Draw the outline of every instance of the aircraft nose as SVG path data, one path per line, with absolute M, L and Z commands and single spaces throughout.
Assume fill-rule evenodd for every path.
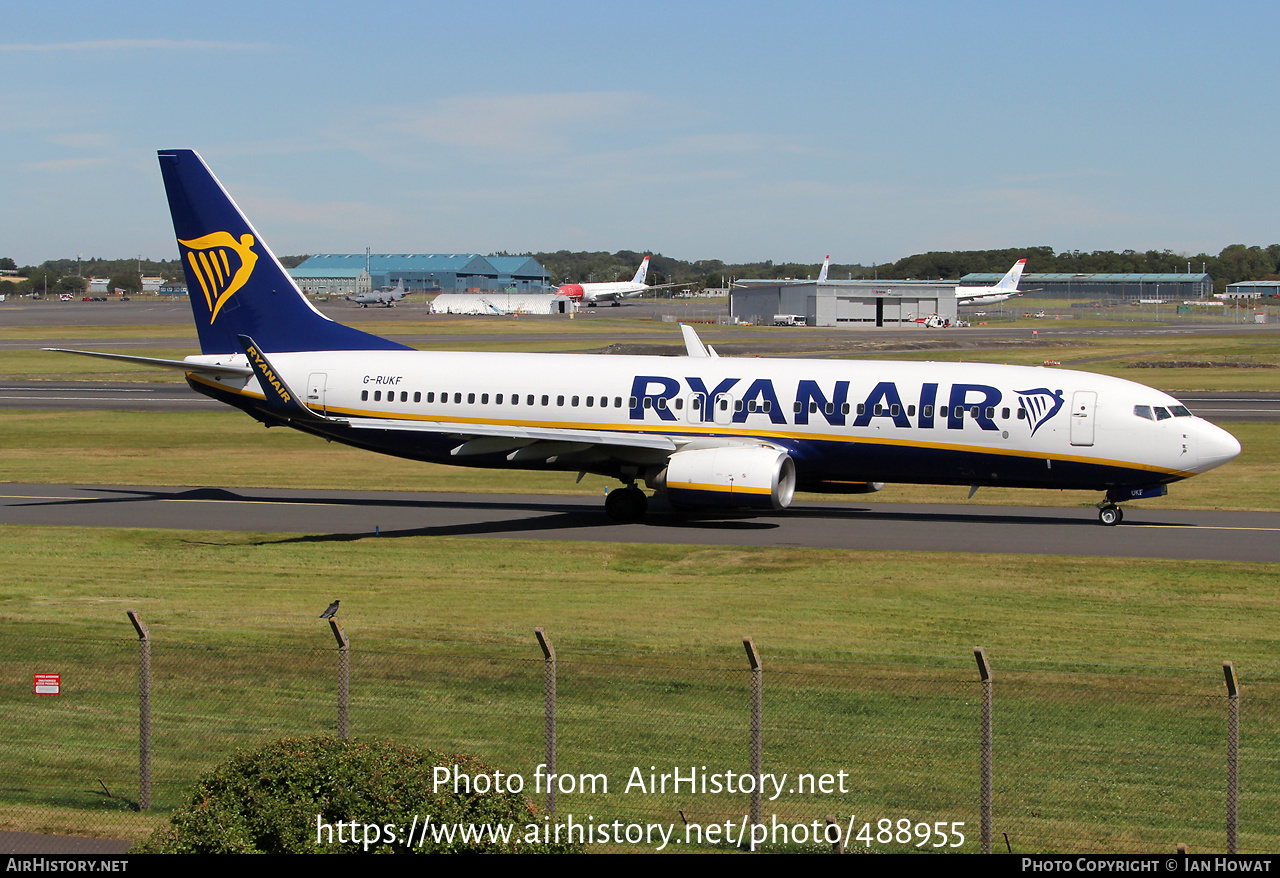
M 1227 431 L 1207 422 L 1201 422 L 1196 442 L 1199 462 L 1199 470 L 1206 471 L 1226 463 L 1238 456 L 1242 450 L 1239 441 Z

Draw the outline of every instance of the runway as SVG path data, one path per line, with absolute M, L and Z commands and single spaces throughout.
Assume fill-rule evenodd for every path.
M 181 382 L 14 381 L 0 382 L 0 409 L 29 410 L 96 411 L 110 410 L 127 411 L 167 411 L 228 410 L 226 406 L 197 393 Z
M 733 519 L 689 519 L 656 508 L 643 524 L 619 525 L 606 519 L 601 498 L 430 493 L 246 490 L 193 488 L 0 484 L 0 524 L 214 530 L 308 535 L 305 539 L 319 541 L 402 538 L 408 536 L 448 536 L 765 547 L 799 547 L 942 553 L 1036 554 L 1273 562 L 1280 561 L 1280 513 L 1163 510 L 1154 505 L 1127 507 L 1125 522 L 1114 528 L 1101 527 L 1092 508 L 1067 508 L 884 504 L 802 504 L 778 515 Z

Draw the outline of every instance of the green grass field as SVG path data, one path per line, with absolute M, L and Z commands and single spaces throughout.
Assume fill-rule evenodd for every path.
M 353 733 L 470 752 L 528 777 L 541 759 L 541 660 L 531 629 L 544 626 L 559 650 L 561 771 L 605 774 L 616 783 L 610 795 L 561 796 L 561 808 L 645 820 L 705 819 L 743 807 L 743 797 L 619 793 L 632 767 L 695 764 L 744 771 L 747 679 L 740 638 L 752 635 L 766 664 L 766 771 L 846 773 L 857 778 L 856 790 L 838 796 L 788 795 L 772 808 L 795 821 L 836 813 L 964 821 L 974 828 L 976 684 L 970 649 L 985 646 L 999 680 L 1001 826 L 1026 850 L 1148 850 L 1166 837 L 1220 850 L 1218 811 L 1221 780 L 1223 658 L 1236 661 L 1247 687 L 1249 850 L 1271 850 L 1280 840 L 1280 764 L 1274 754 L 1280 717 L 1275 565 L 1033 557 L 925 556 L 908 553 L 606 545 L 409 537 L 335 542 L 276 535 L 9 527 L 0 531 L 0 557 L 8 583 L 0 609 L 12 643 L 4 658 L 5 764 L 18 767 L 1 793 L 10 828 L 40 826 L 80 832 L 137 834 L 156 818 L 134 812 L 136 646 L 124 609 L 138 609 L 154 638 L 157 808 L 171 807 L 192 774 L 232 749 L 280 735 L 332 732 L 335 654 L 319 610 L 339 595 L 353 650 Z M 29 678 L 34 671 L 64 673 L 66 699 L 32 699 Z

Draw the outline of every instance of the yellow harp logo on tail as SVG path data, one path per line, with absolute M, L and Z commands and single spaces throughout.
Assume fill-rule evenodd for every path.
M 209 234 L 196 239 L 179 241 L 186 249 L 187 261 L 203 292 L 211 317 L 210 324 L 214 322 L 223 306 L 247 281 L 251 275 L 258 257 L 253 251 L 254 239 L 251 234 L 243 234 L 238 241 L 228 232 L 222 231 Z

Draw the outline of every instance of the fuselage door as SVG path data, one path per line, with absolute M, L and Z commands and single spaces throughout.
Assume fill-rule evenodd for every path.
M 327 373 L 311 373 L 308 382 L 306 398 L 306 405 L 322 414 L 326 414 L 325 407 Z
M 687 419 L 690 423 L 697 424 L 703 423 L 704 419 L 704 408 L 707 398 L 706 394 L 698 393 L 693 393 L 687 397 Z M 710 420 L 710 415 L 708 412 L 705 419 Z
M 726 425 L 731 424 L 733 420 L 735 401 L 734 397 L 729 394 L 721 394 L 715 398 L 713 415 L 715 423 Z
M 1092 446 L 1094 442 L 1094 424 L 1097 393 L 1090 391 L 1077 391 L 1073 393 L 1070 432 L 1070 443 L 1074 446 Z

